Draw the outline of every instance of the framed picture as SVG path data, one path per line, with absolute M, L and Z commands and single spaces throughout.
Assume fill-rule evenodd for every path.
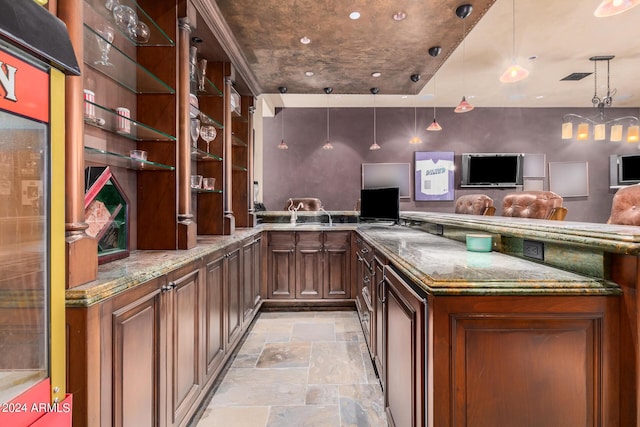
M 390 187 L 400 187 L 400 199 L 410 199 L 411 195 L 411 167 L 410 163 L 362 163 L 362 188 L 366 189 Z
M 578 161 L 574 162 L 549 162 L 549 189 L 554 192 L 563 197 L 584 197 L 589 195 L 588 174 L 588 162 L 584 161 Z
M 415 152 L 415 201 L 449 201 L 454 200 L 454 152 Z

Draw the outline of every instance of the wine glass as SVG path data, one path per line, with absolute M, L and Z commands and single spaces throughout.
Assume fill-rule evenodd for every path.
M 217 135 L 217 131 L 215 127 L 211 125 L 202 125 L 200 128 L 200 137 L 206 142 L 207 146 L 207 152 L 210 152 L 209 145 L 210 147 L 210 142 L 214 140 L 215 139 Z
M 94 61 L 94 65 L 113 66 L 113 65 L 109 60 L 108 54 L 110 50 L 112 41 L 114 40 L 114 29 L 108 25 L 104 24 L 96 27 L 96 37 L 98 45 L 101 51 L 101 59 Z
M 190 129 L 190 133 L 193 147 L 197 148 L 197 144 L 198 138 L 200 134 L 200 120 L 198 119 L 193 119 L 191 120 Z

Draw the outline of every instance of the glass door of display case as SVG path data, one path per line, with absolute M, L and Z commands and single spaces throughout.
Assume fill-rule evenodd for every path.
M 9 7 L 4 0 L 0 0 L 6 13 L 0 16 L 0 426 L 61 426 L 71 424 L 71 396 L 65 394 L 65 323 L 64 300 L 65 279 L 64 154 L 65 73 L 78 75 L 79 71 L 64 25 L 47 11 L 33 2 L 18 2 Z M 50 48 L 65 50 L 75 67 L 70 69 L 55 60 L 59 56 Z M 45 40 L 34 38 L 31 20 L 38 25 Z

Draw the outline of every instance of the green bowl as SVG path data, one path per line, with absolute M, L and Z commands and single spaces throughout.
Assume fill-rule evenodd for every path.
M 489 234 L 466 234 L 466 246 L 468 251 L 479 252 L 491 252 L 492 248 L 492 236 Z

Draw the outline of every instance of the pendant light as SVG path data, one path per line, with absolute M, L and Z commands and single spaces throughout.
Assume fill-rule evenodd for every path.
M 417 107 L 414 102 L 414 130 L 413 137 L 409 140 L 409 144 L 416 145 L 416 144 L 420 144 L 424 141 L 418 136 L 417 131 Z M 420 74 L 411 74 L 410 78 L 412 82 L 417 83 L 420 79 L 421 78 Z M 416 91 L 414 87 L 414 98 L 415 100 Z
M 465 54 L 465 36 L 466 30 L 465 19 L 469 16 L 473 9 L 471 4 L 464 4 L 456 8 L 456 15 L 463 21 L 462 48 L 462 63 L 463 81 L 464 79 L 464 75 L 466 72 L 464 64 Z M 474 109 L 472 105 L 466 101 L 466 97 L 463 95 L 460 103 L 454 110 L 455 113 L 463 113 L 468 112 Z
M 431 124 L 425 129 L 428 131 L 441 131 L 442 129 L 441 125 L 437 122 L 436 117 L 436 107 L 435 103 L 436 91 L 436 83 L 435 76 L 433 77 L 434 81 L 434 97 L 433 116 L 433 120 Z
M 512 0 L 512 20 L 513 24 L 512 29 L 512 46 L 513 52 L 512 59 L 512 63 L 504 72 L 500 77 L 500 82 L 505 83 L 513 83 L 525 79 L 529 75 L 529 71 L 524 68 L 515 62 L 515 58 L 516 54 L 515 43 L 515 0 Z
M 594 12 L 594 17 L 607 17 L 619 14 L 627 11 L 636 6 L 640 4 L 640 0 L 603 0 Z
M 285 108 L 284 101 L 284 93 L 286 93 L 287 89 L 286 87 L 282 86 L 278 88 L 280 89 L 279 90 L 282 95 L 283 101 L 283 107 L 281 113 L 281 142 L 278 144 L 277 148 L 281 150 L 287 150 L 289 146 L 285 143 L 284 136 L 284 126 L 285 128 L 284 113 Z
M 327 138 L 325 143 L 322 147 L 323 150 L 333 150 L 333 146 L 330 141 L 329 136 L 329 128 L 330 124 L 329 119 L 330 119 L 329 114 L 329 101 L 327 97 L 327 121 L 326 119 L 327 127 Z M 333 88 L 329 87 L 325 87 L 324 92 L 328 95 L 332 93 L 333 89 Z
M 379 92 L 379 88 L 375 87 L 370 89 L 371 92 L 373 96 L 373 143 L 370 145 L 369 150 L 373 151 L 378 150 L 381 148 L 377 143 L 376 136 L 376 116 L 375 95 Z

